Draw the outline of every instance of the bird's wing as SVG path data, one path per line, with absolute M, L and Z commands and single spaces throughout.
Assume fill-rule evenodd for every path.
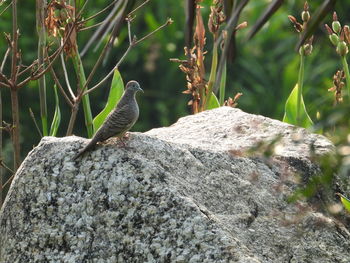
M 115 109 L 115 111 L 111 112 L 108 116 L 103 124 L 100 129 L 101 131 L 101 141 L 105 140 L 113 136 L 117 136 L 127 131 L 133 123 L 133 121 L 130 117 L 130 110 L 129 105 L 125 105 L 123 106 Z

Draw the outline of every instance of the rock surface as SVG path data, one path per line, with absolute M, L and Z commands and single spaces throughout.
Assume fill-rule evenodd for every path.
M 113 139 L 76 161 L 71 159 L 88 140 L 77 137 L 54 138 L 46 136 L 26 158 L 16 175 L 0 215 L 0 262 L 192 262 L 300 263 L 315 262 L 329 263 L 340 262 L 349 263 L 350 233 L 345 227 L 309 204 L 290 205 L 285 201 L 296 187 L 295 172 L 303 176 L 312 176 L 318 167 L 309 161 L 309 148 L 312 143 L 319 155 L 333 150 L 331 143 L 323 137 L 275 120 L 245 113 L 237 109 L 223 107 L 218 109 L 183 118 L 171 127 L 155 129 L 143 134 L 132 133 L 125 149 L 118 147 Z M 274 157 L 270 159 L 244 154 L 246 150 L 262 140 L 273 140 L 279 133 L 282 137 L 274 147 Z

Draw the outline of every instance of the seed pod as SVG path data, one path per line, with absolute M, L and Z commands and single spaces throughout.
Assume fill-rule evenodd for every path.
M 348 48 L 345 42 L 344 41 L 340 41 L 337 46 L 336 51 L 340 56 L 345 56 L 348 52 Z
M 332 24 L 332 28 L 335 33 L 339 33 L 341 30 L 341 25 L 339 21 L 333 21 Z
M 313 45 L 311 44 L 305 44 L 304 47 L 304 55 L 307 56 L 311 54 L 313 49 Z
M 334 46 L 337 46 L 339 42 L 339 38 L 335 33 L 331 33 L 333 34 L 329 35 L 329 38 L 331 42 Z
M 310 13 L 307 11 L 303 11 L 301 17 L 303 22 L 307 23 L 309 21 L 310 17 Z

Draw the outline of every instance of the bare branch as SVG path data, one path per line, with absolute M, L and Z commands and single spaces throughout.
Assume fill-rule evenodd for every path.
M 147 0 L 141 4 L 129 13 L 127 16 L 130 16 L 134 13 L 139 9 L 148 3 L 150 0 Z
M 54 58 L 49 62 L 49 63 L 44 70 L 40 71 L 43 66 L 44 65 L 40 65 L 36 71 L 35 73 L 28 77 L 17 85 L 19 89 L 21 87 L 22 87 L 28 83 L 30 81 L 36 80 L 46 73 L 53 64 L 57 58 L 59 54 L 63 51 L 65 45 L 69 39 L 70 36 L 73 31 L 74 31 L 75 25 L 73 25 L 70 29 L 64 42 L 61 47 L 60 47 L 50 56 Z M 33 62 L 32 66 L 34 64 Z
M 1 79 L 5 82 L 2 84 L 9 86 L 7 87 L 11 87 L 11 83 L 5 75 L 1 72 L 0 73 L 0 79 Z
M 170 18 L 168 18 L 166 22 L 162 25 L 156 29 L 140 39 L 135 42 L 134 45 L 136 45 L 144 40 L 148 38 L 160 30 L 169 25 L 173 23 L 173 20 Z
M 2 62 L 0 68 L 0 72 L 3 72 L 4 67 L 9 54 L 11 50 L 11 49 L 9 46 L 6 51 Z
M 12 1 L 11 1 L 0 14 L 0 16 L 12 5 Z
M 120 65 L 123 61 L 126 56 L 132 48 L 142 41 L 153 35 L 155 33 L 172 23 L 173 21 L 169 18 L 165 23 L 150 33 L 143 37 L 139 40 L 136 41 L 136 39 L 132 40 L 131 40 L 129 44 L 129 46 L 120 59 L 110 72 L 97 84 L 88 90 L 83 93 L 83 95 L 89 94 L 89 93 L 93 91 L 102 85 L 114 72 Z M 131 34 L 130 26 L 130 22 L 131 21 L 127 20 L 128 22 L 129 40 L 130 40 Z
M 17 74 L 17 63 L 18 43 L 18 37 L 17 18 L 17 0 L 12 0 L 12 24 L 13 28 L 12 33 L 12 52 L 11 71 L 11 79 L 14 84 L 16 82 Z
M 67 103 L 71 108 L 73 107 L 73 103 L 70 100 L 68 96 L 64 90 L 58 79 L 53 67 L 51 67 L 50 71 L 56 85 L 59 89 L 61 92 Z
M 44 137 L 43 136 L 38 125 L 33 112 L 31 108 L 29 108 L 30 115 L 33 121 L 38 132 L 40 136 L 40 137 Z
M 66 66 L 64 60 L 63 54 L 62 53 L 60 54 L 61 58 L 61 62 L 64 73 L 66 83 L 67 87 L 72 99 L 73 99 L 73 102 L 76 98 L 75 95 L 70 85 L 70 84 L 67 71 Z
M 99 26 L 105 22 L 103 21 L 102 21 L 98 23 L 90 26 L 84 27 L 80 29 L 79 28 L 79 32 L 89 30 L 98 26 Z
M 114 72 L 119 66 L 129 52 L 132 48 L 135 45 L 133 44 L 131 45 L 129 45 L 128 49 L 125 51 L 123 55 L 118 62 L 113 68 L 100 82 L 90 89 L 83 93 L 83 96 L 87 94 L 88 94 L 96 89 L 102 85 Z
M 79 18 L 81 15 L 83 11 L 87 5 L 87 4 L 89 1 L 90 0 L 86 0 L 83 5 L 81 9 L 80 8 L 78 15 L 77 13 L 76 18 Z M 76 7 L 76 2 L 75 5 Z
M 96 17 L 101 14 L 107 10 L 117 2 L 120 0 L 115 0 L 112 2 L 107 6 L 95 14 L 87 18 L 82 21 L 78 22 L 81 24 L 86 22 Z M 101 23 L 103 23 L 102 21 Z

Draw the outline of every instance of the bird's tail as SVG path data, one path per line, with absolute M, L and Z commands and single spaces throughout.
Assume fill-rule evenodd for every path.
M 81 150 L 80 150 L 78 154 L 74 156 L 73 160 L 75 160 L 81 156 L 86 152 L 88 151 L 95 146 L 96 142 L 92 140 Z

